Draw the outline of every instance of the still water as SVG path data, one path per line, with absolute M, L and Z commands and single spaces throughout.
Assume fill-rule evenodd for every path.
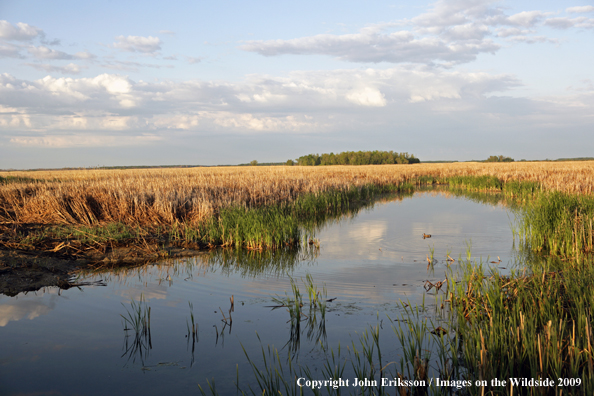
M 322 225 L 316 232 L 317 243 L 297 252 L 255 252 L 220 250 L 189 259 L 164 261 L 137 268 L 83 276 L 79 281 L 92 284 L 62 291 L 52 288 L 13 297 L 0 296 L 0 395 L 136 395 L 199 394 L 198 383 L 205 387 L 207 379 L 213 378 L 221 394 L 235 393 L 236 378 L 244 386 L 254 379 L 244 351 L 257 362 L 262 358 L 262 347 L 274 346 L 283 360 L 289 355 L 316 372 L 325 349 L 352 344 L 371 325 L 381 325 L 382 351 L 388 360 L 398 360 L 399 350 L 388 321 L 403 314 L 402 301 L 413 305 L 432 300 L 423 287 L 426 281 L 443 281 L 449 264 L 453 267 L 471 249 L 472 257 L 502 272 L 508 271 L 516 257 L 510 225 L 514 216 L 493 197 L 488 204 L 438 191 L 427 191 L 380 200 L 366 209 Z M 284 297 L 292 278 L 305 294 L 303 281 L 309 273 L 320 291 L 325 287 L 328 298 L 325 328 L 301 328 L 298 335 L 291 331 L 290 318 L 286 308 L 275 308 L 274 296 Z M 134 312 L 131 302 L 140 300 L 142 309 L 150 307 L 150 336 L 137 341 L 123 318 Z M 187 332 L 193 316 L 198 328 L 195 339 Z M 435 260 L 432 271 L 426 268 L 432 252 Z M 457 260 L 450 264 L 447 255 Z M 234 310 L 230 312 L 232 295 Z

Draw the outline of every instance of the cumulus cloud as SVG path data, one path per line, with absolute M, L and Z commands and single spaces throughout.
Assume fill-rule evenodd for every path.
M 346 99 L 352 102 L 363 106 L 380 107 L 386 106 L 385 95 L 378 90 L 370 87 L 365 87 L 365 88 L 356 90 L 346 95 Z
M 132 95 L 132 82 L 126 77 L 116 75 L 104 74 L 91 78 L 82 78 L 76 79 L 68 77 L 57 78 L 50 76 L 34 81 L 20 80 L 8 74 L 2 74 L 0 78 L 0 104 L 7 106 L 11 103 L 15 104 L 19 107 L 38 114 L 42 113 L 58 115 L 69 114 L 78 110 L 88 112 L 110 112 L 134 107 L 141 98 Z
M 157 51 L 161 50 L 161 40 L 157 37 L 147 36 L 149 37 L 137 36 L 116 36 L 117 43 L 113 43 L 113 47 L 121 49 L 130 52 L 153 53 Z
M 441 63 L 446 66 L 473 61 L 480 53 L 495 53 L 501 46 L 491 39 L 490 25 L 485 22 L 497 16 L 505 17 L 501 11 L 492 7 L 493 1 L 479 0 L 440 0 L 427 12 L 412 19 L 372 25 L 360 29 L 358 33 L 337 35 L 327 34 L 284 40 L 253 40 L 245 42 L 240 48 L 247 51 L 258 53 L 265 56 L 273 56 L 287 54 L 321 54 L 352 62 L 425 63 Z
M 34 39 L 38 37 L 44 37 L 44 33 L 43 30 L 25 23 L 17 23 L 14 25 L 9 22 L 5 20 L 0 20 L 0 39 L 22 41 L 29 41 Z
M 502 45 L 495 39 L 502 39 L 508 42 L 539 43 L 545 42 L 558 43 L 556 38 L 538 34 L 538 27 L 547 26 L 562 29 L 573 28 L 591 28 L 594 24 L 594 20 L 584 17 L 571 18 L 554 16 L 554 13 L 537 10 L 524 11 L 510 15 L 494 0 L 439 0 L 426 12 L 412 19 L 371 25 L 361 29 L 357 33 L 343 34 L 326 34 L 288 39 L 246 41 L 239 48 L 265 56 L 322 54 L 330 56 L 344 61 L 374 63 L 384 62 L 402 63 L 440 64 L 446 67 L 475 60 L 478 55 L 484 53 L 496 53 Z M 594 6 L 568 7 L 568 13 L 584 13 L 594 11 Z
M 534 99 L 507 98 L 505 93 L 522 84 L 512 76 L 480 72 L 454 71 L 422 66 L 401 65 L 386 69 L 347 69 L 320 71 L 295 71 L 283 76 L 251 75 L 239 82 L 187 80 L 150 82 L 138 81 L 116 74 L 104 74 L 89 78 L 56 77 L 50 76 L 37 80 L 22 80 L 7 74 L 0 75 L 0 141 L 5 146 L 52 148 L 118 147 L 155 146 L 220 134 L 250 135 L 250 139 L 266 134 L 357 133 L 360 139 L 361 130 L 370 131 L 405 130 L 409 131 L 428 130 L 433 138 L 440 139 L 447 135 L 439 132 L 453 126 L 464 126 L 470 135 L 477 125 L 495 131 L 499 129 L 549 128 L 553 124 L 577 126 L 586 130 L 590 125 L 594 99 L 593 90 L 575 91 L 574 95 Z
M 153 83 L 134 81 L 125 76 L 104 74 L 91 78 L 47 77 L 33 81 L 21 80 L 7 74 L 0 75 L 0 106 L 11 111 L 0 112 L 0 127 L 26 131 L 98 131 L 219 130 L 242 132 L 308 131 L 313 128 L 322 129 L 329 124 L 327 114 L 364 112 L 368 109 L 378 109 L 444 100 L 454 100 L 474 102 L 496 91 L 504 91 L 520 84 L 511 76 L 480 73 L 445 72 L 423 67 L 398 67 L 385 70 L 368 69 L 361 70 L 304 71 L 291 73 L 286 77 L 277 77 L 253 75 L 240 83 L 188 81 L 176 82 L 168 81 Z M 64 140 L 44 134 L 44 136 L 14 137 L 13 143 L 23 145 L 43 145 L 57 147 Z

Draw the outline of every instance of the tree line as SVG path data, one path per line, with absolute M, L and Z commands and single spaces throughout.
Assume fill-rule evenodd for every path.
M 420 163 L 420 160 L 411 154 L 405 153 L 399 153 L 391 151 L 379 151 L 349 151 L 336 154 L 332 153 L 316 154 L 311 154 L 299 157 L 296 161 L 288 160 L 287 165 L 313 166 L 322 165 L 360 165 L 383 164 L 407 164 Z
M 491 156 L 484 162 L 514 162 L 514 159 L 510 157 L 506 157 L 502 155 L 498 155 L 500 156 Z

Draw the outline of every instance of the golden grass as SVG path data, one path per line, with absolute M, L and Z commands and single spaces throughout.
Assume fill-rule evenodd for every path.
M 252 207 L 290 201 L 301 195 L 370 184 L 378 185 L 395 184 L 425 176 L 437 177 L 494 175 L 502 180 L 537 181 L 546 189 L 588 195 L 594 192 L 594 162 L 529 162 L 525 163 L 472 163 L 306 167 L 295 166 L 158 169 L 103 170 L 33 171 L 0 172 L 0 176 L 18 176 L 44 180 L 36 183 L 11 183 L 0 186 L 0 223 L 75 224 L 93 225 L 114 222 L 143 226 L 170 225 L 178 222 L 197 224 L 215 215 L 220 209 L 234 205 Z

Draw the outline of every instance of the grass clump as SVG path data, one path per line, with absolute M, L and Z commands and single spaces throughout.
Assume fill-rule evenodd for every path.
M 498 177 L 490 175 L 484 175 L 480 176 L 454 176 L 447 178 L 447 182 L 451 187 L 464 189 L 474 191 L 499 191 L 502 189 L 503 183 Z
M 570 263 L 550 259 L 526 271 L 501 277 L 497 272 L 485 273 L 481 265 L 467 261 L 462 267 L 460 276 L 449 277 L 449 298 L 453 309 L 452 324 L 456 334 L 449 347 L 455 377 L 463 377 L 474 380 L 506 379 L 513 378 L 552 379 L 556 387 L 560 378 L 580 379 L 580 384 L 572 386 L 563 383 L 563 394 L 591 394 L 594 390 L 593 344 L 591 307 L 594 303 L 594 264 L 593 260 Z M 514 394 L 538 394 L 538 388 L 513 389 Z M 502 391 L 496 387 L 490 388 L 490 383 L 483 389 L 473 389 L 471 393 Z M 508 380 L 507 393 L 512 392 Z
M 594 253 L 594 197 L 574 194 L 566 194 L 558 192 L 545 192 L 537 195 L 535 199 L 528 202 L 522 207 L 520 220 L 517 229 L 520 238 L 534 250 L 554 255 L 569 257 L 574 257 L 584 253 Z
M 237 207 L 225 208 L 220 211 L 217 217 L 211 218 L 209 222 L 195 229 L 186 228 L 184 239 L 215 245 L 243 247 L 250 249 L 277 248 L 289 245 L 294 246 L 298 244 L 301 239 L 300 228 L 312 229 L 325 220 L 355 210 L 369 203 L 374 198 L 381 194 L 392 192 L 408 192 L 414 189 L 413 185 L 405 183 L 393 186 L 389 185 L 383 186 L 368 185 L 340 190 L 334 190 L 317 194 L 308 194 L 289 202 L 255 208 Z
M 122 316 L 125 335 L 123 348 L 124 352 L 122 356 L 128 355 L 128 360 L 132 359 L 133 363 L 138 356 L 143 364 L 148 357 L 149 353 L 152 348 L 152 343 L 150 326 L 151 314 L 151 309 L 144 297 L 142 294 L 138 302 L 133 300 L 130 304 L 130 309 L 126 308 L 126 315 L 119 315 Z M 129 331 L 135 333 L 131 341 Z
M 41 182 L 44 180 L 27 177 L 21 176 L 0 176 L 0 185 L 4 184 L 23 183 L 34 183 Z
M 507 195 L 517 198 L 523 198 L 521 199 L 529 198 L 542 191 L 542 187 L 540 183 L 535 181 L 527 181 L 509 180 L 503 184 L 502 192 Z

